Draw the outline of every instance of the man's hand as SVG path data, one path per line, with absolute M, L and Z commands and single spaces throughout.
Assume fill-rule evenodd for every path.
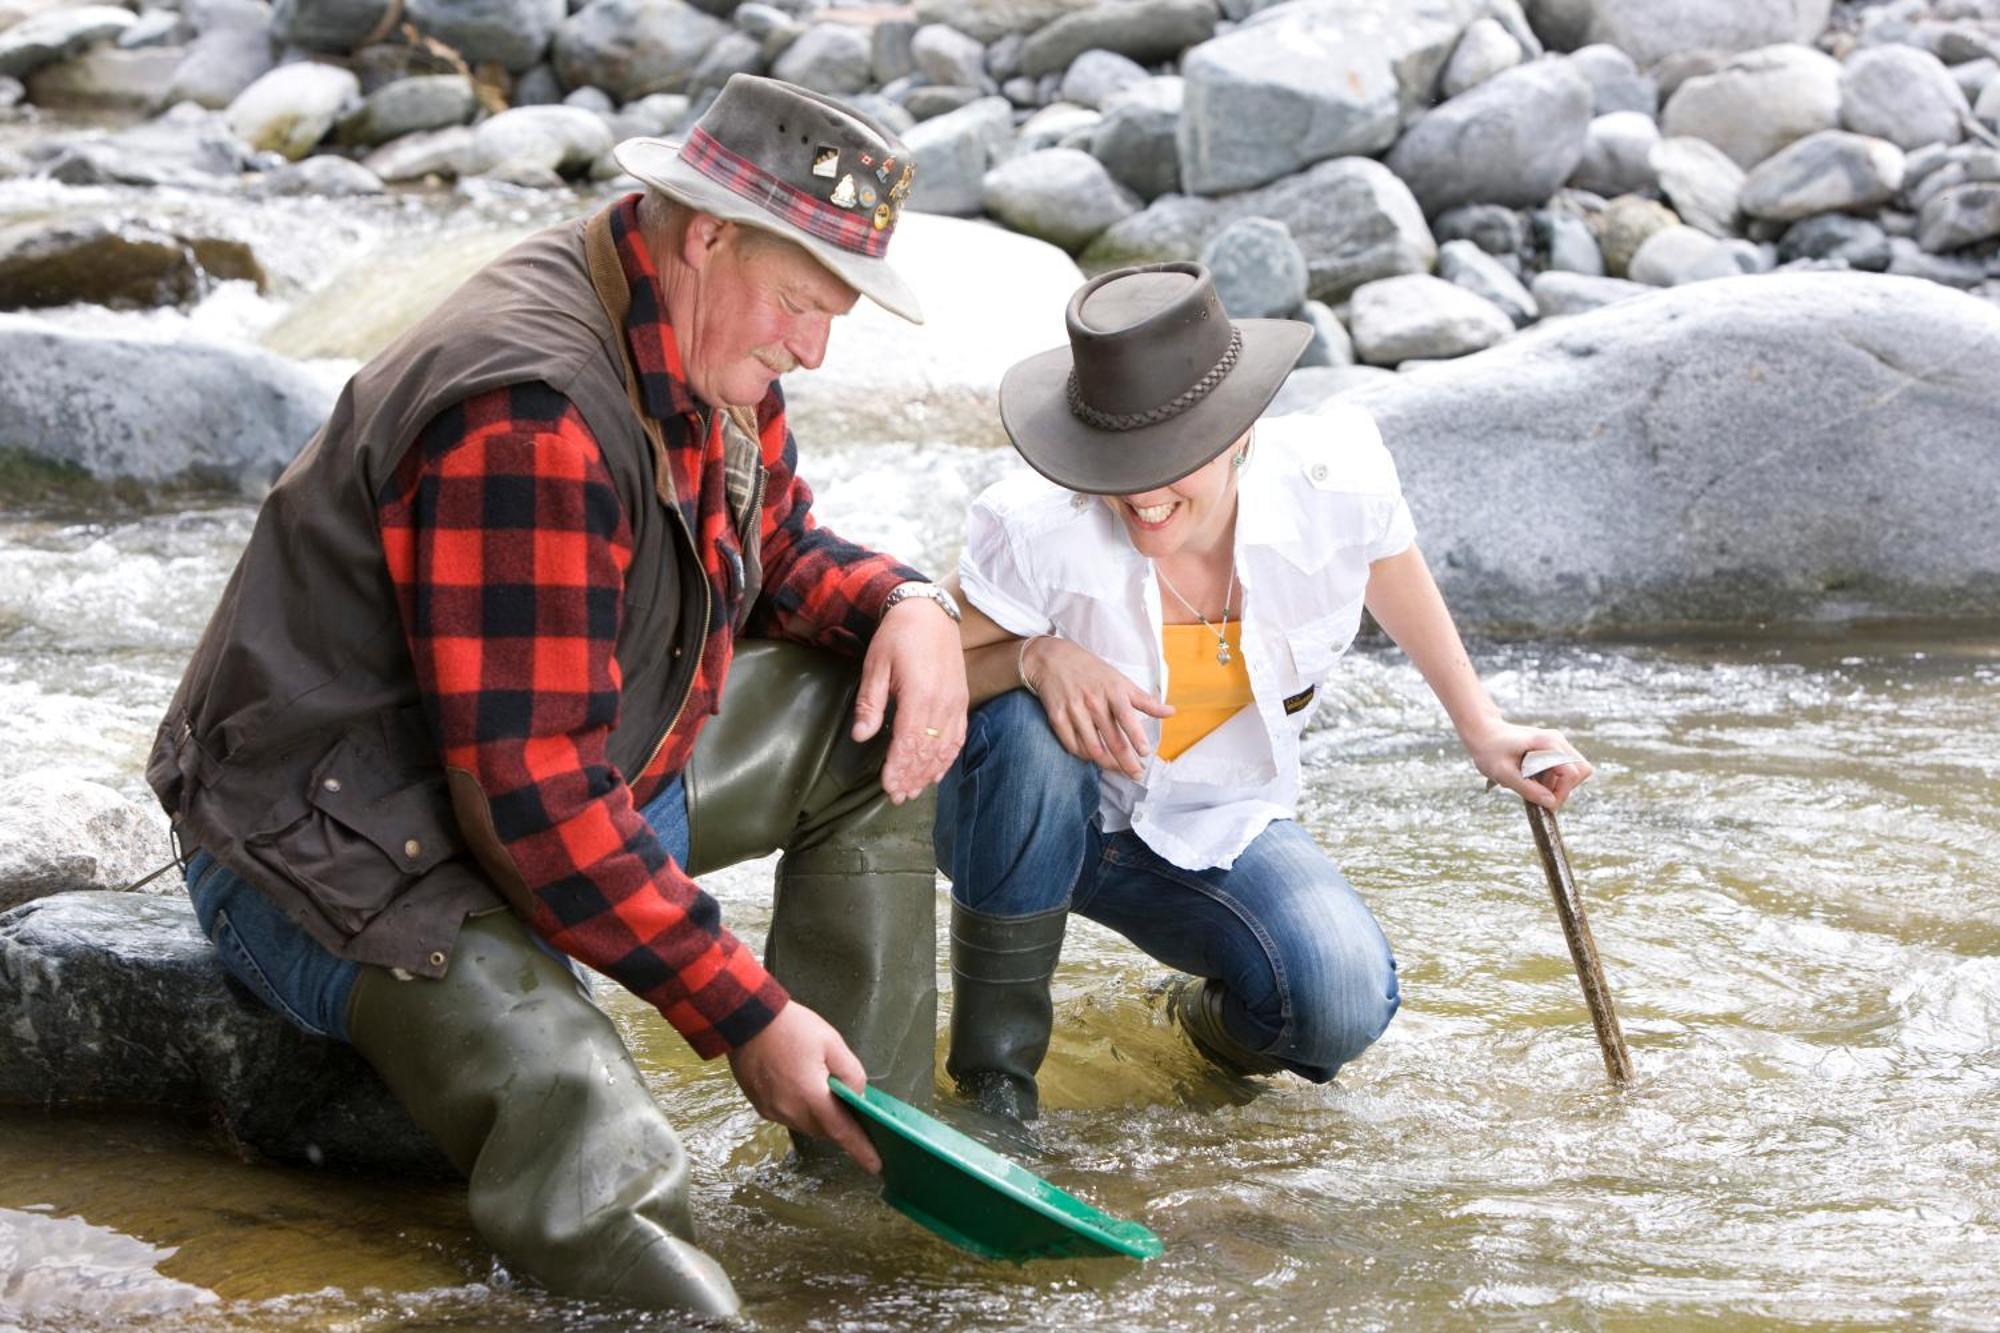
M 857 741 L 867 741 L 879 731 L 889 699 L 897 705 L 890 745 L 882 767 L 881 785 L 896 805 L 915 797 L 947 771 L 960 750 L 966 733 L 968 693 L 959 628 L 941 607 L 928 598 L 913 597 L 889 609 L 864 656 L 852 736 Z
M 830 1073 L 858 1092 L 866 1086 L 866 1071 L 836 1031 L 817 1014 L 795 1000 L 788 1003 L 764 1030 L 728 1055 L 732 1073 L 747 1099 L 763 1118 L 812 1137 L 831 1139 L 868 1173 L 879 1174 L 882 1164 L 856 1119 L 835 1098 L 827 1084 Z

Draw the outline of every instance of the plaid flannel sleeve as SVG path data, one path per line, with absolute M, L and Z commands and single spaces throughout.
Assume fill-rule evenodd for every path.
M 922 572 L 843 539 L 817 523 L 811 511 L 812 490 L 797 474 L 797 449 L 786 419 L 781 390 L 775 384 L 758 411 L 759 436 L 767 478 L 761 522 L 764 587 L 746 628 L 748 634 L 784 638 L 855 656 L 861 654 L 879 622 L 884 599 L 897 584 L 928 579 Z
M 631 542 L 622 507 L 593 436 L 570 401 L 541 383 L 483 393 L 439 415 L 410 450 L 378 500 L 378 521 L 419 684 L 446 765 L 471 773 L 487 796 L 496 832 L 530 894 L 529 925 L 556 946 L 648 1000 L 705 1058 L 755 1037 L 788 1001 L 781 987 L 721 923 L 719 908 L 663 849 L 606 750 L 619 707 L 620 676 L 614 653 Z

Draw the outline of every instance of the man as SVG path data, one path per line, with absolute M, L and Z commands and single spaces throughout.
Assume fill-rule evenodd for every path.
M 884 257 L 912 171 L 891 134 L 833 102 L 771 80 L 735 77 L 682 144 L 630 140 L 618 157 L 649 191 L 523 242 L 354 375 L 325 427 L 276 485 L 161 729 L 147 776 L 175 821 L 196 912 L 230 972 L 305 1030 L 351 1041 L 468 1177 L 472 1220 L 505 1262 L 559 1292 L 726 1314 L 738 1306 L 726 1274 L 692 1243 L 684 1155 L 612 1027 L 557 958 L 578 958 L 647 999 L 704 1056 L 722 1055 L 759 1113 L 878 1166 L 864 1136 L 828 1094 L 827 1075 L 927 1096 L 935 1028 L 929 802 L 914 801 L 949 765 L 963 735 L 966 694 L 952 600 L 915 572 L 814 525 L 776 377 L 821 363 L 831 322 L 864 295 L 915 321 L 918 305 Z M 732 936 L 691 873 L 783 849 L 766 970 Z

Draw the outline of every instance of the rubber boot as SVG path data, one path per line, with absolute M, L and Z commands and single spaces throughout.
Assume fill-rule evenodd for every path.
M 1023 1124 L 1039 1117 L 1036 1075 L 1049 1047 L 1053 1015 L 1051 983 L 1065 933 L 1068 909 L 1061 907 L 1023 917 L 1000 917 L 983 914 L 953 902 L 950 946 L 953 986 L 947 1070 L 962 1093 L 988 1114 Z
M 828 653 L 776 641 L 744 641 L 738 647 L 718 715 L 706 726 L 686 775 L 693 874 L 782 850 L 764 962 L 789 993 L 831 1023 L 860 1059 L 872 1084 L 918 1106 L 931 1103 L 936 1032 L 936 877 L 930 837 L 934 803 L 929 794 L 896 807 L 878 785 L 889 727 L 864 746 L 850 737 L 859 665 Z M 825 1147 L 800 1139 L 801 1153 L 820 1155 Z
M 735 1313 L 741 1304 L 726 1273 L 692 1241 L 687 1156 L 611 1023 L 561 964 L 534 944 L 523 925 L 503 910 L 467 920 L 445 978 L 401 981 L 382 968 L 363 968 L 350 1000 L 350 1038 L 414 1118 L 467 1177 L 472 1223 L 506 1266 L 556 1293 L 715 1316 Z
M 1283 1072 L 1284 1066 L 1272 1058 L 1247 1047 L 1230 1035 L 1221 1015 L 1226 994 L 1216 981 L 1200 978 L 1187 978 L 1177 983 L 1168 993 L 1167 1007 L 1170 1016 L 1178 1021 L 1198 1051 L 1213 1064 L 1236 1076 L 1268 1075 Z

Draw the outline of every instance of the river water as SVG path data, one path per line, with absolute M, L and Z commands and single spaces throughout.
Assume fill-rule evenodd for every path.
M 954 1252 L 881 1205 L 859 1179 L 796 1172 L 716 1063 L 703 1065 L 642 1005 L 616 993 L 607 1002 L 693 1154 L 702 1239 L 738 1280 L 753 1326 L 770 1329 L 1069 1326 L 1115 1329 L 1853 1324 L 2000 1327 L 2000 624 L 1949 628 L 1829 626 L 1655 642 L 1477 642 L 1474 655 L 1509 714 L 1561 727 L 1598 763 L 1598 777 L 1563 815 L 1564 829 L 1639 1071 L 1629 1091 L 1608 1086 L 1518 802 L 1482 792 L 1420 680 L 1391 648 L 1364 644 L 1341 668 L 1308 741 L 1305 820 L 1376 909 L 1400 957 L 1405 1006 L 1381 1043 L 1328 1086 L 1234 1083 L 1206 1071 L 1153 999 L 1164 970 L 1094 925 L 1074 925 L 1057 984 L 1057 1034 L 1044 1077 L 1046 1174 L 1104 1209 L 1141 1220 L 1166 1241 L 1161 1260 L 994 1265 Z M 241 1163 L 195 1126 L 16 1112 L 0 1116 L 0 1328 L 563 1329 L 634 1327 L 636 1316 L 543 1298 L 498 1272 L 469 1229 L 456 1188 Z M 154 724 L 252 519 L 245 503 L 111 517 L 58 513 L 0 516 L 0 777 L 68 773 L 144 795 L 139 767 Z M 992 451 L 832 442 L 806 454 L 829 523 L 939 569 L 949 563 L 965 501 L 1008 462 Z M 397 238 L 392 204 L 352 218 L 307 204 L 247 211 L 247 227 L 297 239 L 278 246 L 279 295 L 221 291 L 190 317 L 59 312 L 58 321 L 277 338 L 314 290 L 314 247 L 347 262 Z M 768 924 L 768 865 L 714 879 L 730 923 L 754 942 Z

